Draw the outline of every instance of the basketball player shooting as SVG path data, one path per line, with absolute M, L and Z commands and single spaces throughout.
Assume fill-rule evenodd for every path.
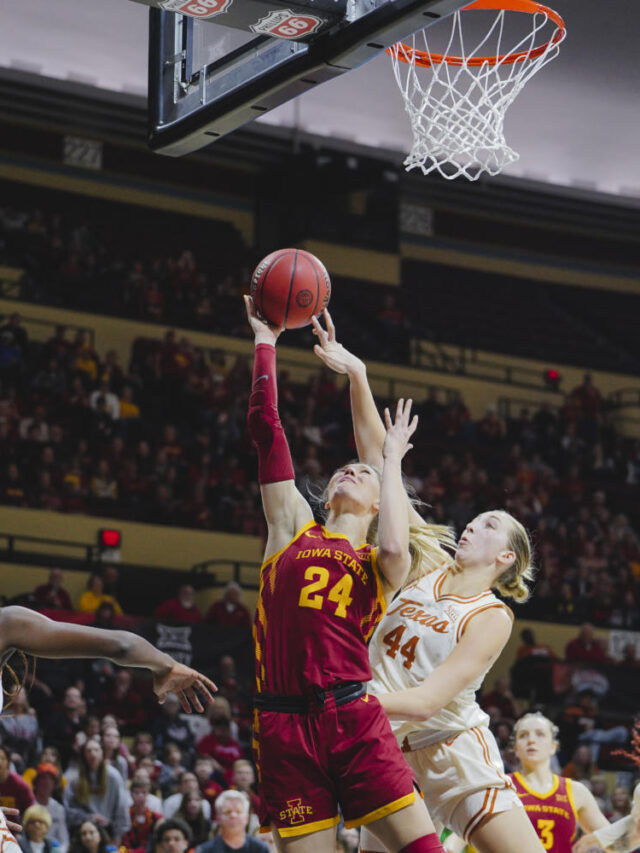
M 421 797 L 416 796 L 413 774 L 403 758 L 380 703 L 366 693 L 365 683 L 371 679 L 367 642 L 384 611 L 386 593 L 401 585 L 409 570 L 409 533 L 400 466 L 418 422 L 411 415 L 411 402 L 398 402 L 394 422 L 387 411 L 381 472 L 366 464 L 350 463 L 333 473 L 326 494 L 327 523 L 316 523 L 311 508 L 295 486 L 294 468 L 277 409 L 276 342 L 282 330 L 258 319 L 251 297 L 244 297 L 248 319 L 255 338 L 255 354 L 248 420 L 250 433 L 258 454 L 259 479 L 268 532 L 255 623 L 256 680 L 254 742 L 261 794 L 261 824 L 273 827 L 279 848 L 286 853 L 334 853 L 340 807 L 347 827 L 367 824 L 375 838 L 392 853 L 431 853 L 443 850 Z M 366 543 L 373 519 L 378 519 L 377 547 Z

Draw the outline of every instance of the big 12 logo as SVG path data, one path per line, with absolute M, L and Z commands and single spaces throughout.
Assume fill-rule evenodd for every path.
M 161 5 L 164 10 L 173 12 L 196 18 L 210 18 L 226 12 L 234 0 L 161 0 Z
M 324 24 L 325 20 L 314 15 L 306 14 L 298 14 L 289 9 L 284 9 L 273 11 L 249 27 L 253 32 L 279 38 L 290 39 L 298 39 L 306 36 L 316 31 Z

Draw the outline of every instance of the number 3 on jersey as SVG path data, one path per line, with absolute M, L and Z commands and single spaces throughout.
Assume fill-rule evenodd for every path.
M 402 639 L 406 629 L 406 625 L 401 625 L 387 633 L 383 638 L 383 642 L 389 647 L 386 654 L 394 660 L 398 651 L 405 658 L 403 665 L 406 669 L 410 669 L 415 659 L 416 653 L 416 647 L 420 637 L 413 635 L 401 646 Z
M 322 609 L 325 601 L 324 596 L 321 591 L 326 589 L 329 583 L 329 571 L 323 567 L 311 566 L 306 569 L 304 576 L 305 580 L 312 581 L 301 589 L 299 600 L 299 606 L 318 610 Z M 347 608 L 352 602 L 350 595 L 353 584 L 353 578 L 346 573 L 328 592 L 328 600 L 336 604 L 335 615 L 344 618 L 347 614 Z
M 554 845 L 554 839 L 553 830 L 555 826 L 555 820 L 538 819 L 537 826 L 538 834 L 545 850 L 551 850 Z

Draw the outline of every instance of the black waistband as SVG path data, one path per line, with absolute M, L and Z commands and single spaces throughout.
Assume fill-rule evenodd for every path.
M 260 710 L 274 711 L 284 713 L 307 713 L 312 710 L 324 707 L 329 696 L 333 696 L 335 706 L 341 706 L 365 694 L 366 690 L 364 683 L 360 682 L 354 682 L 341 685 L 331 689 L 314 691 L 310 696 L 290 696 L 266 693 L 259 693 L 254 696 L 254 707 Z

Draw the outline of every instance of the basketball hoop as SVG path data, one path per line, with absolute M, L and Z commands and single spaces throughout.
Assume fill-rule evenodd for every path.
M 530 78 L 555 57 L 566 34 L 565 22 L 555 11 L 532 0 L 477 0 L 451 16 L 452 25 L 444 53 L 435 53 L 429 46 L 437 31 L 441 34 L 444 21 L 415 33 L 407 43 L 398 42 L 386 51 L 392 56 L 394 72 L 410 118 L 413 137 L 412 149 L 404 162 L 407 170 L 419 167 L 425 175 L 436 170 L 447 180 L 462 176 L 475 181 L 484 173 L 496 175 L 520 156 L 506 144 L 503 126 L 506 111 Z M 463 36 L 463 14 L 479 10 L 498 12 L 475 48 L 466 51 Z M 533 28 L 524 35 L 506 36 L 505 19 L 507 11 L 532 15 Z M 513 45 L 505 50 L 505 42 Z

